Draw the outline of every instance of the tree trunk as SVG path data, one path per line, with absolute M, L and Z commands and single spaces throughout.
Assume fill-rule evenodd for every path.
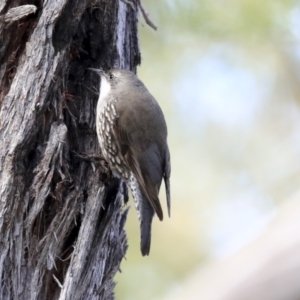
M 90 67 L 119 67 L 134 70 L 140 61 L 137 33 L 137 2 L 133 0 L 124 2 L 120 0 L 2 0 L 0 4 L 0 218 L 0 299 L 113 299 L 114 276 L 127 249 L 127 244 L 124 228 L 127 210 L 122 207 L 123 199 L 127 192 L 119 180 L 111 179 L 103 161 L 98 158 L 100 154 L 95 128 L 95 108 L 98 96 L 99 78 L 86 69 Z

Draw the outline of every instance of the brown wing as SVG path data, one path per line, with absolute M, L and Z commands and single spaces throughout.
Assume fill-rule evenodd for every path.
M 120 127 L 117 119 L 115 123 L 113 132 L 118 145 L 120 151 L 128 168 L 134 175 L 141 189 L 145 196 L 149 201 L 158 217 L 161 220 L 163 220 L 163 212 L 159 201 L 158 194 L 159 190 L 155 184 L 152 180 L 150 174 L 144 169 L 142 173 L 138 155 L 135 155 L 133 149 L 134 145 L 130 138 L 130 134 L 126 132 L 124 128 Z

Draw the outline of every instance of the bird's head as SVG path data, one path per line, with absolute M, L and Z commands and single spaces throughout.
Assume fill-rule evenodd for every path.
M 128 70 L 124 69 L 111 69 L 107 71 L 102 70 L 104 69 L 99 69 L 89 68 L 89 70 L 91 70 L 98 74 L 101 78 L 101 85 L 103 86 L 108 84 L 111 89 L 115 89 L 124 85 L 128 87 L 132 84 L 136 84 L 139 80 L 136 75 L 132 72 Z

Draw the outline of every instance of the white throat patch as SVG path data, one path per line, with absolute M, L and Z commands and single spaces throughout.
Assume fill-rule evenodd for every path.
M 99 100 L 100 104 L 108 95 L 110 91 L 111 87 L 110 88 L 110 84 L 107 80 L 105 76 L 101 76 L 101 86 L 99 98 Z

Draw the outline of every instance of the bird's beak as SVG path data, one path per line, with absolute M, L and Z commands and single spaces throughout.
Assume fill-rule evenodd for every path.
M 105 73 L 103 69 L 88 68 L 88 70 L 90 70 L 96 73 L 101 76 L 101 75 L 105 76 Z

